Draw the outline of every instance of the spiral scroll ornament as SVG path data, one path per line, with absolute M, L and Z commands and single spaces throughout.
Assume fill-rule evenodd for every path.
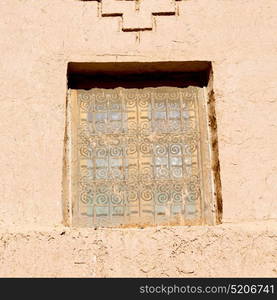
M 89 91 L 80 91 L 78 95 L 79 114 L 77 151 L 79 160 L 76 173 L 78 178 L 78 199 L 83 215 L 93 219 L 93 224 L 101 224 L 105 222 L 125 222 L 134 218 L 138 223 L 147 220 L 158 224 L 162 220 L 185 220 L 186 212 L 190 211 L 190 218 L 198 218 L 196 207 L 200 207 L 201 197 L 201 184 L 200 137 L 198 130 L 197 98 L 192 90 L 183 93 L 184 89 L 170 88 L 124 89 L 119 88 L 113 90 L 97 89 Z

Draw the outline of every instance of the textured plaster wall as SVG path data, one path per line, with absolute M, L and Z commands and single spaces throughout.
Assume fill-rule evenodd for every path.
M 0 163 L 0 220 L 2 245 L 0 249 L 0 275 L 113 276 L 228 276 L 276 275 L 277 163 L 277 34 L 277 0 L 185 0 L 179 2 L 179 16 L 156 16 L 156 29 L 139 33 L 121 31 L 118 26 L 120 18 L 98 18 L 97 13 L 97 2 L 82 2 L 74 0 L 1 0 L 0 5 L 0 94 L 1 112 L 0 125 L 1 140 Z M 88 230 L 66 229 L 66 234 L 62 235 L 54 228 L 62 225 L 62 173 L 65 121 L 66 77 L 67 63 L 71 61 L 98 62 L 131 61 L 175 61 L 203 60 L 212 61 L 214 73 L 214 87 L 217 115 L 223 203 L 223 225 L 212 227 L 109 230 L 93 231 Z M 31 250 L 37 257 L 27 255 Z M 48 228 L 39 232 L 40 227 Z
M 110 230 L 65 229 L 61 228 L 50 231 L 46 228 L 34 231 L 6 232 L 1 234 L 0 243 L 0 276 L 45 276 L 134 277 L 225 277 L 229 276 L 236 277 L 246 276 L 257 277 L 277 277 L 276 252 L 277 233 L 276 222 L 266 221 L 257 223 L 253 222 L 242 225 L 221 225 L 214 227 L 164 227 L 140 229 Z

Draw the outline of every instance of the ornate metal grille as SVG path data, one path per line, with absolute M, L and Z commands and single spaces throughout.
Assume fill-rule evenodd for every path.
M 201 222 L 203 213 L 203 195 L 201 191 L 202 179 L 201 145 L 199 119 L 199 88 L 191 87 L 185 89 L 160 87 L 162 88 L 128 89 L 93 89 L 88 91 L 80 90 L 71 91 L 71 101 L 73 156 L 72 188 L 73 192 L 73 213 L 76 223 L 88 226 L 122 226 L 164 224 L 193 224 Z

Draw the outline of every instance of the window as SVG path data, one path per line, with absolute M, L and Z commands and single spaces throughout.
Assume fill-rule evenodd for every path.
M 216 126 L 215 102 L 212 87 L 212 64 L 206 61 L 165 61 L 161 62 L 68 62 L 68 87 L 63 190 L 64 208 L 64 221 L 66 225 L 89 227 L 141 227 L 155 225 L 183 225 L 216 224 L 221 222 L 222 207 Z
M 185 225 L 209 223 L 213 223 L 214 216 L 212 191 L 213 191 L 211 169 L 206 107 L 205 98 L 205 88 L 191 86 L 186 88 L 168 87 L 158 87 L 138 89 L 132 88 L 119 88 L 109 89 L 95 88 L 88 90 L 69 89 L 68 106 L 69 170 L 70 192 L 68 196 L 72 202 L 73 224 L 83 226 L 102 226 L 106 227 L 157 225 Z

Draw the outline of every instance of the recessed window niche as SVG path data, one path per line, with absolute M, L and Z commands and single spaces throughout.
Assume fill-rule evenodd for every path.
M 108 63 L 76 63 L 72 62 L 68 64 L 68 86 L 64 181 L 64 216 L 66 224 L 75 226 L 96 227 L 126 227 L 166 225 L 186 225 L 215 224 L 220 222 L 222 209 L 216 128 L 216 120 L 212 87 L 212 70 L 210 62 L 194 62 Z

